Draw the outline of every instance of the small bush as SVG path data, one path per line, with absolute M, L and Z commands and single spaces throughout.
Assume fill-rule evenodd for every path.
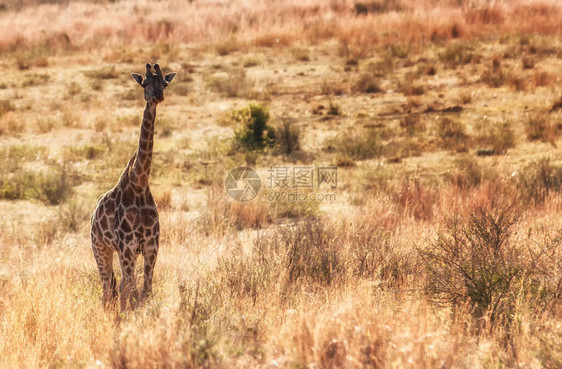
M 522 264 L 523 254 L 522 247 L 513 240 L 513 230 L 518 221 L 518 209 L 513 206 L 502 206 L 491 209 L 485 208 L 475 209 L 466 220 L 457 216 L 448 219 L 443 229 L 439 232 L 437 240 L 427 249 L 421 252 L 428 275 L 426 290 L 431 298 L 437 302 L 450 304 L 454 307 L 458 307 L 466 303 L 470 304 L 476 317 L 483 317 L 486 313 L 494 324 L 499 316 L 506 317 L 515 303 L 518 282 L 526 275 Z
M 460 122 L 446 117 L 439 120 L 437 128 L 437 135 L 440 140 L 443 147 L 448 150 L 452 150 L 458 152 L 464 152 L 468 150 L 469 146 L 469 136 L 466 134 L 464 125 Z
M 520 198 L 525 204 L 539 204 L 543 203 L 550 193 L 558 193 L 562 192 L 562 167 L 552 165 L 549 159 L 545 158 L 530 164 L 521 170 L 519 174 L 516 178 L 516 182 Z
M 53 205 L 59 204 L 66 199 L 71 192 L 72 188 L 67 171 L 65 167 L 53 167 L 50 171 L 39 176 L 37 182 L 37 189 L 39 192 L 39 197 L 48 204 Z
M 479 185 L 488 177 L 485 169 L 479 165 L 478 161 L 474 158 L 470 156 L 466 156 L 461 158 L 456 161 L 456 166 L 457 170 L 451 175 L 450 179 L 452 184 L 459 188 L 464 190 L 469 189 L 475 187 Z
M 252 104 L 247 108 L 239 110 L 232 113 L 232 120 L 241 124 L 241 127 L 236 131 L 235 136 L 238 143 L 244 148 L 251 151 L 264 149 L 264 148 L 273 146 L 275 142 L 275 133 L 273 128 L 268 125 L 268 121 L 270 116 L 265 106 L 256 104 Z
M 294 126 L 294 124 L 290 119 L 284 118 L 282 122 L 275 135 L 276 141 L 276 145 L 281 153 L 288 155 L 300 149 L 301 132 L 299 128 Z

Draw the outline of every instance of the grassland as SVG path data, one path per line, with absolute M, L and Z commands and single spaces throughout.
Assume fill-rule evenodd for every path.
M 562 11 L 559 2 L 397 1 L 263 1 L 195 2 L 68 2 L 5 1 L 0 7 L 0 242 L 0 362 L 2 367 L 229 368 L 562 368 L 562 226 L 562 155 L 559 148 L 562 131 Z M 98 196 L 113 186 L 135 149 L 144 101 L 129 73 L 143 71 L 145 62 L 156 62 L 178 73 L 158 108 L 151 187 L 159 208 L 162 233 L 152 301 L 132 312 L 105 312 L 101 305 L 101 284 L 90 246 L 88 224 Z M 338 166 L 338 186 L 320 191 L 335 194 L 335 201 L 284 202 L 267 191 L 268 167 Z M 225 193 L 224 182 L 229 169 L 248 164 L 262 176 L 262 193 L 249 203 L 236 203 Z M 271 136 L 259 142 L 249 140 L 252 105 L 265 121 Z

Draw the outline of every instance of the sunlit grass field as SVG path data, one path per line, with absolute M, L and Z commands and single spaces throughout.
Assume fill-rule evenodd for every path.
M 562 152 L 562 8 L 557 1 L 374 0 L 370 1 L 124 1 L 6 1 L 0 4 L 0 318 L 0 366 L 8 368 L 216 368 L 562 368 Z M 151 185 L 160 214 L 161 238 L 152 298 L 134 311 L 105 311 L 102 306 L 102 286 L 90 245 L 89 220 L 99 196 L 114 186 L 136 148 L 144 103 L 142 90 L 129 75 L 143 72 L 147 61 L 177 73 L 157 111 Z M 251 201 L 237 202 L 225 191 L 225 180 L 230 170 L 242 165 L 255 169 L 261 180 L 260 193 Z M 313 168 L 313 186 L 298 186 L 295 174 Z M 319 170 L 325 168 L 338 172 L 321 184 Z M 120 280 L 118 260 L 113 264 Z

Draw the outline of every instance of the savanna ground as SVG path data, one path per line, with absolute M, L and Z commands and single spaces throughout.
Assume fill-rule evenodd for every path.
M 562 127 L 562 9 L 557 1 L 332 1 L 310 0 L 291 1 L 89 2 L 56 3 L 29 1 L 4 1 L 0 8 L 0 360 L 4 367 L 64 367 L 461 368 L 562 368 L 562 233 L 562 154 L 558 148 Z M 101 307 L 101 285 L 89 241 L 89 219 L 99 195 L 113 186 L 136 147 L 144 100 L 130 73 L 141 72 L 150 60 L 178 73 L 158 109 L 151 186 L 160 211 L 162 235 L 152 300 L 133 312 L 107 313 Z M 337 188 L 297 189 L 302 193 L 334 193 L 333 201 L 288 202 L 268 190 L 268 167 L 291 168 L 337 166 Z M 225 193 L 224 182 L 229 169 L 246 164 L 259 171 L 263 186 L 258 198 L 243 204 L 234 201 Z

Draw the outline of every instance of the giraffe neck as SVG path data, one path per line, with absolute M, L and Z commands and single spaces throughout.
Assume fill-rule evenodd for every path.
M 137 188 L 144 189 L 148 187 L 148 179 L 150 175 L 152 158 L 153 147 L 154 125 L 156 113 L 156 104 L 152 103 L 147 103 L 144 112 L 140 133 L 138 147 L 135 155 L 136 157 L 132 169 L 132 174 L 130 178 Z

